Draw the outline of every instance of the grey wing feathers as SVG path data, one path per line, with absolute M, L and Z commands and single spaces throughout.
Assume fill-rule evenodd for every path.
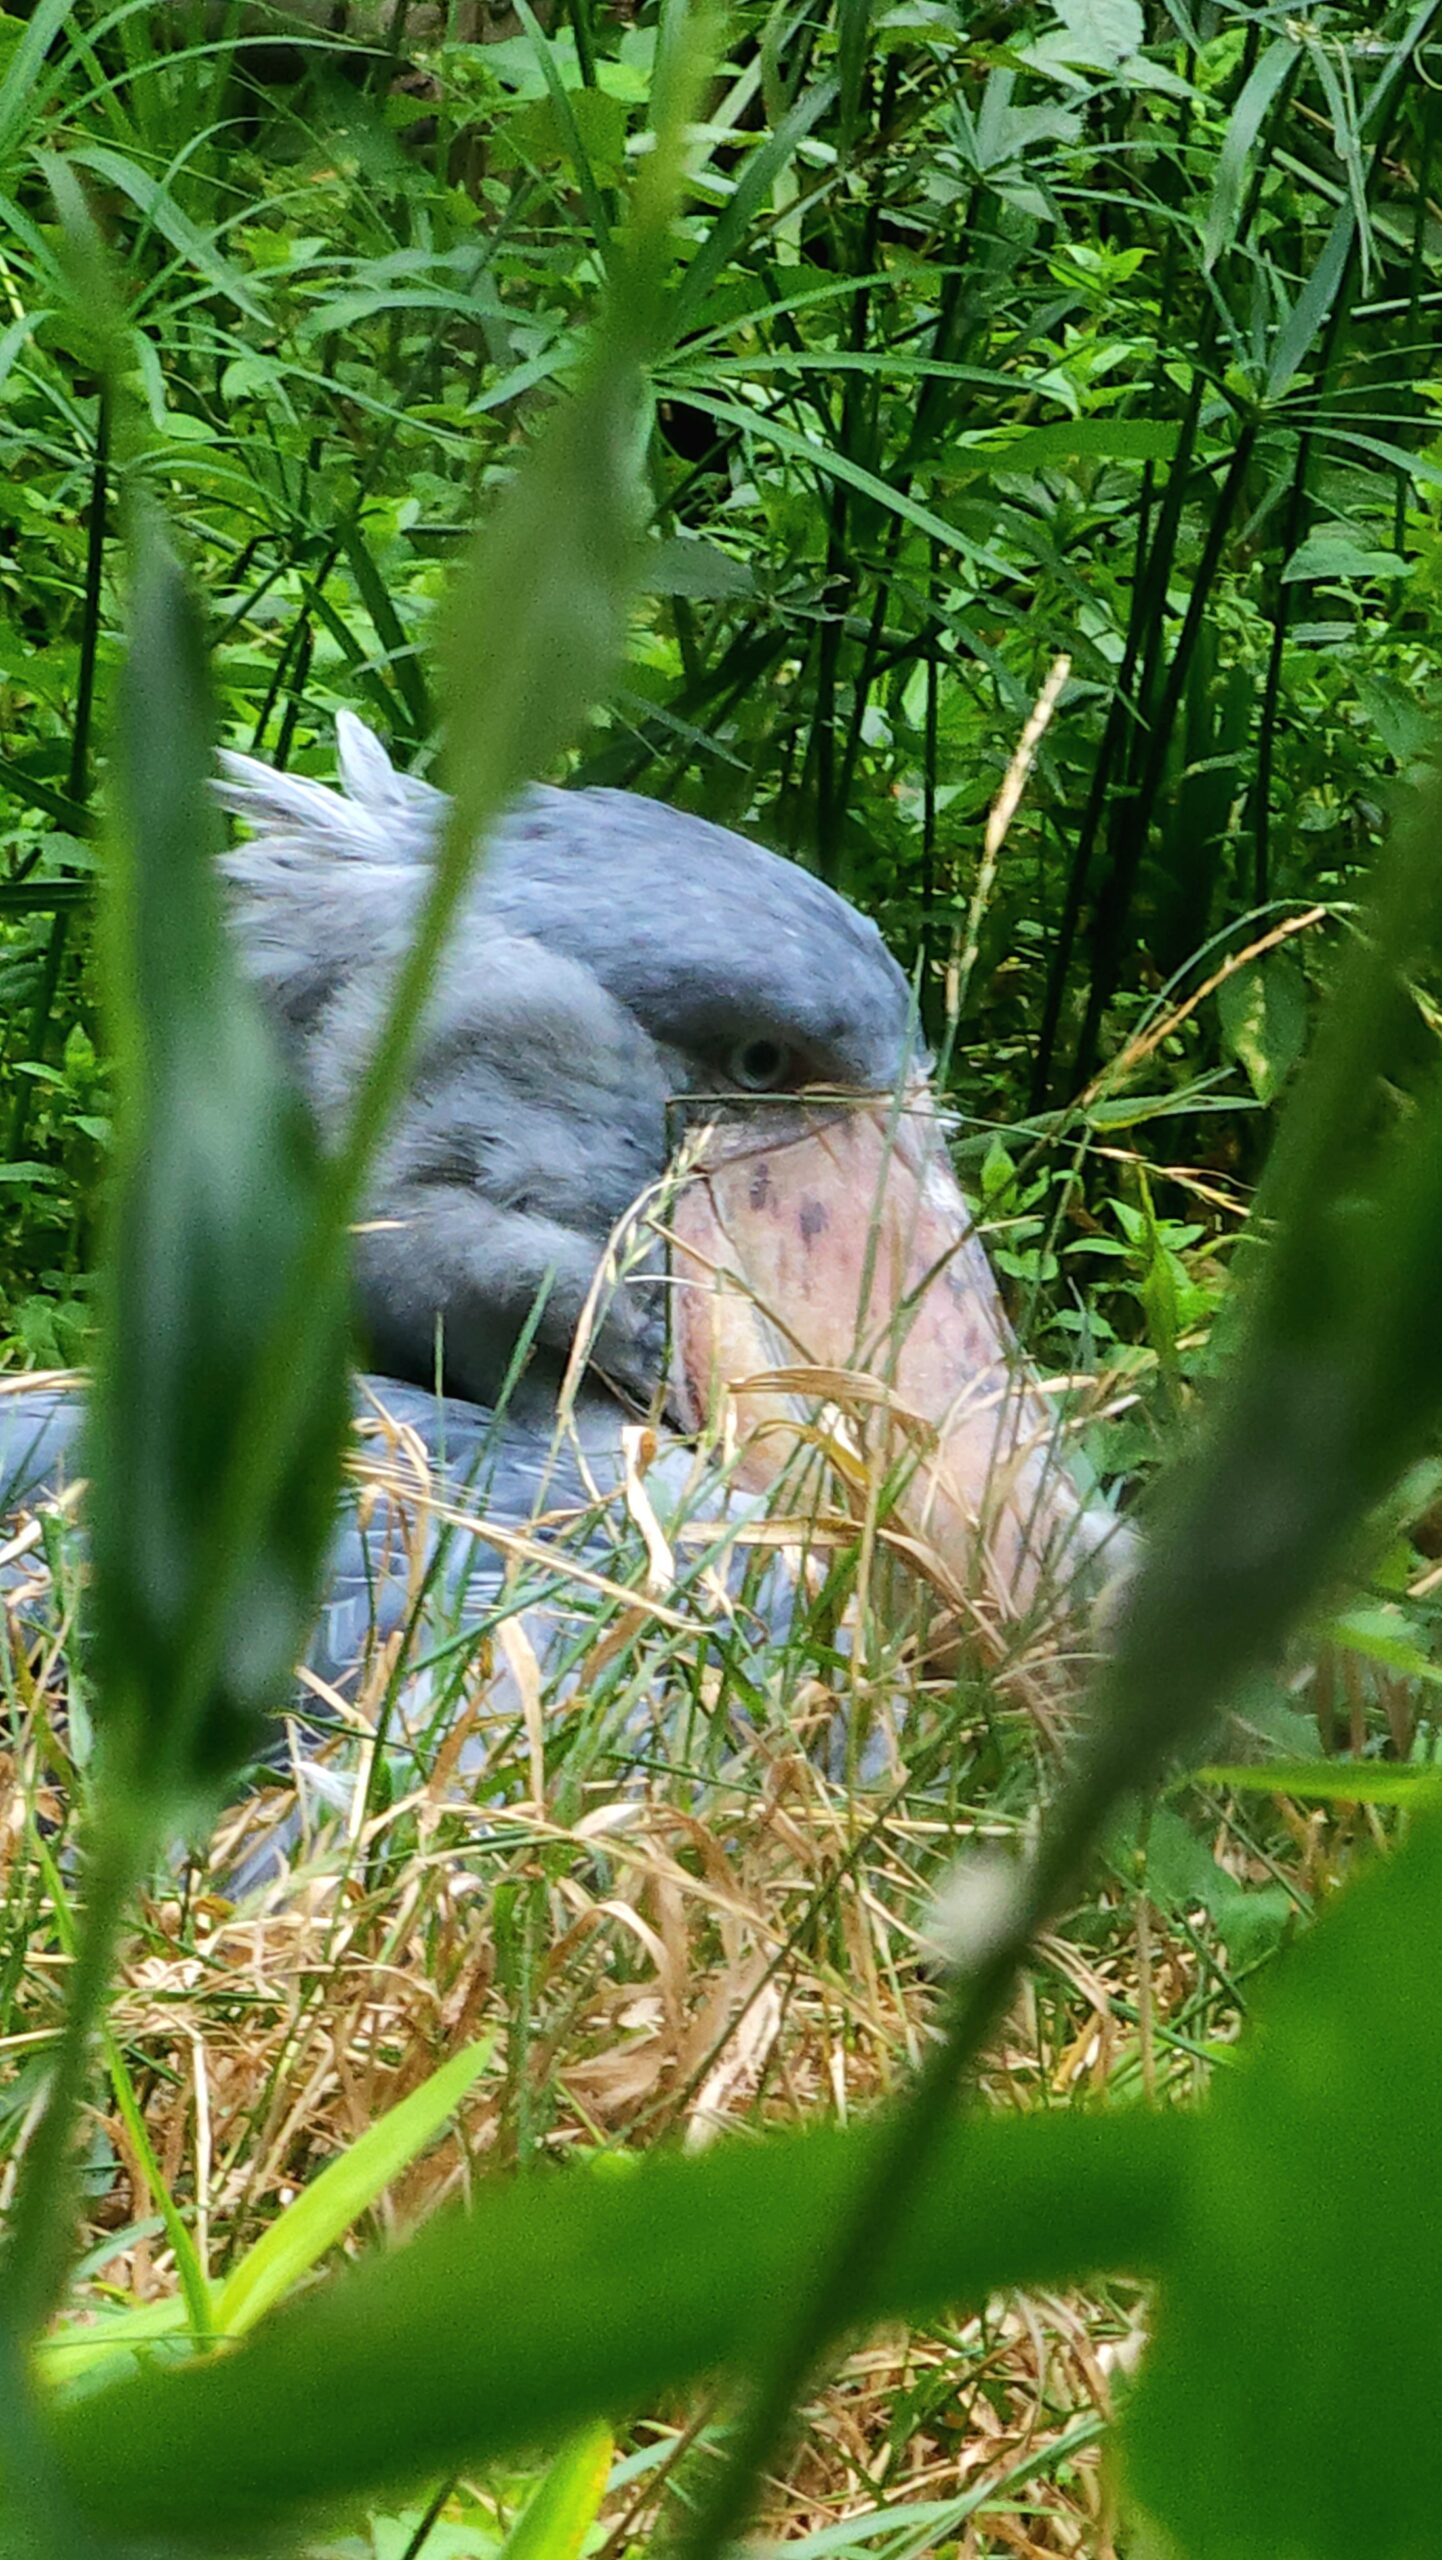
M 498 1615 L 541 1599 L 549 1613 L 542 1653 L 564 1645 L 576 1604 L 598 1575 L 630 1580 L 644 1569 L 645 1551 L 617 1497 L 625 1469 L 621 1446 L 589 1442 L 582 1458 L 553 1432 L 523 1429 L 478 1406 L 386 1379 L 358 1381 L 356 1441 L 364 1485 L 343 1504 L 328 1564 L 323 1601 L 305 1660 L 320 1683 L 345 1697 L 356 1692 L 384 1640 L 414 1627 L 413 1662 L 436 1646 L 483 1633 Z M 44 1506 L 81 1473 L 84 1401 L 74 1382 L 18 1379 L 0 1384 L 0 1519 Z M 23 1627 L 44 1618 L 43 1552 L 27 1542 L 19 1552 L 0 1553 L 0 1610 L 13 1611 Z M 663 1517 L 692 1508 L 697 1490 L 693 1452 L 680 1448 L 663 1454 L 648 1476 L 648 1489 Z M 755 1508 L 712 1485 L 702 1506 L 720 1541 Z M 667 1599 L 685 1608 L 695 1566 L 690 1564 Z M 315 1721 L 314 1696 L 305 1697 L 302 1711 Z
M 458 1628 L 476 1625 L 496 1605 L 506 1573 L 505 1533 L 525 1531 L 541 1512 L 558 1530 L 558 1566 L 565 1555 L 565 1528 L 595 1537 L 594 1504 L 573 1460 L 553 1450 L 549 1436 L 500 1427 L 490 1412 L 386 1380 L 362 1380 L 357 1424 L 361 1459 L 369 1477 L 364 1503 L 346 1502 L 327 1566 L 326 1597 L 306 1660 L 326 1685 L 343 1690 L 353 1682 L 376 1642 L 404 1627 L 413 1612 Z M 0 1520 L 51 1501 L 83 1471 L 84 1400 L 74 1383 L 15 1380 L 0 1388 Z M 0 1564 L 0 1604 L 29 1589 L 35 1573 L 35 1549 Z M 484 1521 L 501 1535 L 490 1542 L 455 1524 Z M 602 1461 L 602 1491 L 611 1490 L 615 1475 Z

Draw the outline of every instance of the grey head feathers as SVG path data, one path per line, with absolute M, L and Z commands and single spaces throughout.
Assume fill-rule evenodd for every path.
M 419 1033 L 410 1090 L 374 1179 L 355 1259 L 362 1311 L 376 1356 L 398 1376 L 432 1380 L 440 1325 L 447 1387 L 483 1401 L 493 1397 L 539 1296 L 532 1388 L 552 1393 L 612 1227 L 665 1168 L 668 1097 L 724 1088 L 738 1044 L 769 1042 L 790 1061 L 789 1081 L 872 1088 L 893 1084 L 908 1053 L 908 986 L 873 925 L 808 873 L 715 825 L 620 791 L 534 789 L 501 820 L 485 853 Z M 414 924 L 447 805 L 438 790 L 396 772 L 379 741 L 351 714 L 337 722 L 342 792 L 235 755 L 225 757 L 221 796 L 251 834 L 227 859 L 234 923 L 246 965 L 278 1028 L 325 1137 L 339 1133 Z M 643 1271 L 613 1298 L 595 1347 L 596 1366 L 631 1394 L 647 1397 L 659 1372 L 664 1332 L 659 1292 Z

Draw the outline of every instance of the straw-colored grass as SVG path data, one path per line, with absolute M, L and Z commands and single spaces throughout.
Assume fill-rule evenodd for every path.
M 851 1593 L 849 1655 L 828 1625 L 756 1640 L 745 1665 L 750 1732 L 716 1658 L 694 1672 L 704 1594 L 646 1598 L 646 1544 L 632 1520 L 611 1568 L 567 1593 L 576 1642 L 563 1675 L 551 1663 L 544 1611 L 499 1618 L 449 1702 L 453 1736 L 419 1761 L 392 1750 L 366 1812 L 359 1795 L 320 1818 L 279 1778 L 225 1813 L 210 1840 L 154 1883 L 126 1941 L 111 2023 L 154 2153 L 147 2165 L 103 2084 L 86 2127 L 86 2253 L 78 2303 L 154 2302 L 177 2286 L 154 2178 L 189 2220 L 205 2266 L 219 2273 L 316 2170 L 463 2044 L 493 2036 L 493 2055 L 452 2127 L 390 2192 L 374 2218 L 387 2237 L 519 2159 L 670 2141 L 700 2146 L 724 2130 L 867 2108 L 914 2059 L 927 2031 L 938 1972 L 935 1901 L 959 1846 L 1024 1830 L 1047 1773 L 1048 1746 L 1021 1703 L 1027 1684 L 925 1669 L 913 1626 L 881 1638 L 878 1595 Z M 840 2527 L 843 2541 L 887 2552 L 941 2539 L 963 2552 L 1111 2550 L 1101 2432 L 1115 2378 L 1134 2360 L 1145 2314 L 1131 2287 L 1086 2301 L 998 2300 L 956 2328 L 870 2338 L 816 2402 L 786 2479 L 771 2484 L 767 2529 L 794 2542 Z M 1043 1945 L 984 2069 L 988 2104 L 1088 2105 L 1104 2095 L 1196 2088 L 1241 2014 L 1204 1912 L 1176 1927 L 1117 1875 Z M 49 1528 L 31 1544 L 24 1621 L 11 1611 L 9 1746 L 0 1757 L 0 1881 L 7 1917 L 0 2069 L 5 2198 L 62 2001 L 82 1739 L 58 1637 L 35 1634 L 36 1586 L 53 1566 L 64 1590 L 67 1548 Z M 606 2517 L 623 2543 L 639 2535 L 679 2456 L 682 2494 L 702 2409 L 661 2411 L 637 2427 Z M 369 1729 L 393 1694 L 394 1646 L 379 1651 L 330 1756 L 367 1778 Z M 835 1770 L 837 1721 L 870 1711 L 866 1781 Z M 486 2481 L 455 2492 L 477 2529 L 513 2491 Z M 238 1891 L 236 1867 L 270 1833 L 270 1872 Z M 457 1779 L 456 1730 L 481 1759 Z M 525 1539 L 509 1561 L 514 1580 L 531 1562 Z

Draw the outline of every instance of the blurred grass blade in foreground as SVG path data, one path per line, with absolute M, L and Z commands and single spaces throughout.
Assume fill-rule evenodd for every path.
M 725 2144 L 692 2159 L 658 2153 L 621 2180 L 546 2170 L 483 2184 L 471 2211 L 440 2214 L 401 2249 L 369 2258 L 268 2319 L 234 2351 L 177 2368 L 157 2362 L 76 2400 L 57 2395 L 45 2406 L 45 2438 L 78 2509 L 119 2536 L 176 2551 L 253 2549 L 373 2492 L 412 2486 L 472 2462 L 557 2440 L 590 2418 L 620 2415 L 715 2372 L 750 2370 L 782 2307 L 813 2282 L 832 2230 L 876 2159 L 877 2127 L 859 2124 Z M 927 2182 L 847 2308 L 850 2325 L 982 2301 L 999 2283 L 1068 2284 L 1106 2266 L 1148 2275 L 1163 2264 L 1197 2126 L 1179 2115 L 1043 2113 L 950 2123 Z
M 620 655 L 640 511 L 646 361 L 665 337 L 671 234 L 704 57 L 683 6 L 669 12 L 657 70 L 653 147 L 640 167 L 609 306 L 591 341 L 576 395 L 546 425 L 476 549 L 445 631 L 454 815 L 340 1154 L 325 1166 L 225 938 L 218 873 L 219 821 L 210 790 L 213 747 L 201 620 L 157 519 L 136 501 L 131 523 L 131 635 L 118 719 L 119 819 L 105 909 L 107 985 L 119 1094 L 117 1181 L 103 1279 L 103 1328 L 89 1423 L 92 1645 L 101 1758 L 94 1841 L 63 2033 L 17 2194 L 0 2282 L 0 2452 L 16 2535 L 18 2499 L 36 2547 L 80 2547 L 48 2481 L 25 2356 L 61 2290 L 70 2234 L 69 2150 L 126 1895 L 165 1824 L 216 1795 L 258 1749 L 309 1630 L 337 1494 L 347 1413 L 346 1226 L 396 1098 L 435 971 L 487 829 L 508 799 L 571 737 Z M 102 323 L 112 304 L 103 253 L 67 172 L 59 172 L 56 201 L 91 270 Z
M 97 1698 L 108 1753 L 102 1782 L 152 1823 L 218 1787 L 255 1751 L 306 1636 L 337 1491 L 345 1413 L 346 1318 L 342 1236 L 333 1236 L 321 1318 L 294 1364 L 277 1362 L 289 1408 L 277 1486 L 239 1546 L 227 1537 L 260 1363 L 270 1355 L 318 1209 L 318 1161 L 308 1125 L 223 931 L 219 874 L 220 820 L 210 789 L 213 750 L 201 618 L 158 522 L 137 508 L 132 531 L 131 639 L 120 693 L 118 814 L 106 898 L 106 987 L 119 1084 L 118 1183 L 109 1236 L 103 1326 L 90 1414 L 92 1604 Z

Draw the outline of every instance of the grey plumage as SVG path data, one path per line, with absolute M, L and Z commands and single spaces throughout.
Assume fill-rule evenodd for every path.
M 726 1089 L 738 1046 L 773 1041 L 790 1080 L 887 1085 L 907 1054 L 908 987 L 873 926 L 801 870 L 719 828 L 622 793 L 536 790 L 504 819 L 489 847 L 421 1026 L 407 1098 L 375 1170 L 355 1259 L 361 1310 L 383 1377 L 360 1382 L 361 1425 L 418 1454 L 341 1517 L 308 1663 L 323 1684 L 348 1694 L 381 1641 L 415 1619 L 419 1648 L 483 1633 L 515 1599 L 512 1536 L 545 1514 L 543 1545 L 526 1572 L 554 1601 L 573 1565 L 634 1579 L 645 1559 L 621 1499 L 623 1410 L 600 1385 L 584 1385 L 565 1435 L 553 1431 L 555 1388 L 613 1227 L 664 1170 L 675 1132 L 667 1108 L 678 1096 Z M 412 929 L 446 805 L 438 791 L 399 773 L 362 723 L 342 713 L 337 732 L 343 793 L 238 756 L 226 757 L 220 795 L 250 833 L 227 858 L 232 916 L 241 952 L 326 1138 L 339 1135 Z M 0 1392 L 0 1513 L 53 1492 L 83 1464 L 82 1408 L 72 1389 L 17 1382 Z M 665 1327 L 654 1269 L 626 1277 L 599 1316 L 594 1367 L 640 1401 L 655 1392 Z M 663 1452 L 647 1476 L 647 1497 L 669 1519 L 697 1497 L 689 1452 Z M 543 1300 L 529 1376 L 513 1387 L 503 1427 L 489 1410 L 539 1296 Z M 721 1541 L 748 1510 L 712 1478 L 701 1506 Z M 34 1549 L 0 1569 L 0 1592 L 30 1591 Z M 704 1541 L 680 1552 L 682 1608 L 708 1557 Z M 430 1393 L 439 1319 L 451 1397 Z
M 909 989 L 872 923 L 799 868 L 705 821 L 623 792 L 534 789 L 500 823 L 473 884 L 419 1034 L 408 1100 L 375 1171 L 355 1260 L 360 1305 L 375 1355 L 389 1374 L 432 1378 L 441 1319 L 447 1387 L 482 1402 L 497 1394 L 525 1320 L 544 1291 L 526 1410 L 538 1413 L 553 1390 L 611 1229 L 665 1166 L 673 1135 L 667 1101 L 735 1085 L 737 1052 L 772 1043 L 789 1082 L 890 1089 L 908 1054 Z M 238 756 L 226 757 L 223 798 L 253 833 L 228 862 L 240 947 L 326 1136 L 341 1129 L 415 920 L 446 805 L 439 793 L 394 771 L 376 739 L 344 712 L 337 726 L 345 796 Z M 618 1288 L 602 1315 L 594 1365 L 643 1403 L 657 1387 L 665 1324 L 655 1279 L 640 1271 Z

